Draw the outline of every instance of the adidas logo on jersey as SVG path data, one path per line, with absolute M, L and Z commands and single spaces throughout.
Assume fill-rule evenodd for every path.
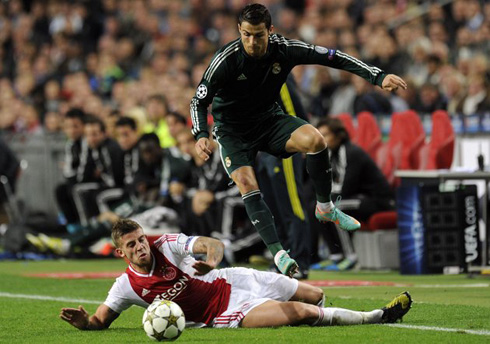
M 247 80 L 247 77 L 242 73 L 237 79 L 238 81 L 243 80 Z
M 144 288 L 143 287 L 142 295 L 143 297 L 147 295 L 149 292 L 150 294 L 150 290 L 148 290 Z

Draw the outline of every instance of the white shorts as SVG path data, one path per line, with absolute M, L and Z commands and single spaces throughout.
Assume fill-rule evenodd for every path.
M 288 301 L 296 292 L 298 288 L 298 281 L 277 273 L 260 271 L 244 268 L 231 268 L 221 270 L 226 270 L 226 279 L 231 285 L 231 293 L 228 308 L 220 315 L 213 320 L 212 326 L 216 328 L 235 328 L 239 327 L 242 319 L 254 308 L 269 300 L 284 301 Z

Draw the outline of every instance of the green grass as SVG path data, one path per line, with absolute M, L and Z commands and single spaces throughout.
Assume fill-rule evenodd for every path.
M 391 300 L 393 296 L 404 290 L 409 290 L 415 301 L 412 310 L 406 315 L 403 325 L 452 328 L 463 330 L 458 333 L 372 325 L 345 327 L 314 328 L 306 326 L 271 329 L 186 329 L 178 342 L 199 343 L 343 343 L 486 343 L 490 342 L 490 288 L 463 286 L 478 284 L 489 285 L 490 278 L 483 276 L 469 278 L 465 275 L 442 275 L 402 276 L 393 272 L 355 272 L 339 273 L 314 272 L 310 279 L 329 280 L 354 280 L 395 282 L 404 286 L 345 287 L 325 289 L 329 305 L 359 310 L 369 310 L 381 307 Z M 149 342 L 141 327 L 142 308 L 133 307 L 123 313 L 108 330 L 95 332 L 78 331 L 58 318 L 61 307 L 76 307 L 80 303 L 3 297 L 1 293 L 40 295 L 102 301 L 114 280 L 109 279 L 79 279 L 75 280 L 27 277 L 29 273 L 68 272 L 123 271 L 126 265 L 122 260 L 105 260 L 25 262 L 0 262 L 0 343 L 25 343 L 29 342 L 44 343 L 124 343 Z M 487 335 L 464 334 L 465 330 L 486 331 Z M 91 313 L 95 311 L 97 304 L 88 303 L 83 306 Z

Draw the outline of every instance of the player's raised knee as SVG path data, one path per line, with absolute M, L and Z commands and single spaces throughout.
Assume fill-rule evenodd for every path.
M 314 153 L 319 152 L 323 150 L 327 147 L 325 141 L 324 137 L 321 134 L 321 133 L 315 130 L 310 133 L 304 140 L 305 146 L 306 144 L 307 149 L 306 149 L 308 153 Z

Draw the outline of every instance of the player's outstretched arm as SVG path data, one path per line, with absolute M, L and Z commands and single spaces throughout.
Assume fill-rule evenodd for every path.
M 81 305 L 77 308 L 62 308 L 60 315 L 60 318 L 75 327 L 81 330 L 100 330 L 108 328 L 113 321 L 120 315 L 115 312 L 107 306 L 102 303 L 97 309 L 95 314 L 90 317 L 87 311 Z
M 382 83 L 382 84 L 381 88 L 387 91 L 395 91 L 400 87 L 404 89 L 407 89 L 407 85 L 405 81 L 400 77 L 396 75 L 392 74 L 387 74 Z
M 199 237 L 194 244 L 193 249 L 193 254 L 206 254 L 207 257 L 206 262 L 201 261 L 197 261 L 193 266 L 196 271 L 195 275 L 204 275 L 218 266 L 221 261 L 223 257 L 224 251 L 224 244 L 219 240 L 207 237 Z

